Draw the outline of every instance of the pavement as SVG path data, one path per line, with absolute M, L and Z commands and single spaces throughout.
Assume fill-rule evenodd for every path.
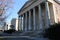
M 0 38 L 5 38 L 11 40 L 50 40 L 47 38 L 38 38 L 34 37 L 24 36 L 0 36 Z

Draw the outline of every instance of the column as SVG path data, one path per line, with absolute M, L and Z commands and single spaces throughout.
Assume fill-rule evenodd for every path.
M 19 18 L 19 30 L 21 30 L 21 15 Z
M 38 5 L 39 17 L 39 30 L 43 30 L 42 21 L 42 14 L 41 9 L 41 5 Z
M 27 31 L 27 11 L 25 14 L 25 31 Z
M 29 9 L 29 30 L 31 30 L 31 11 Z
M 21 32 L 22 30 L 22 15 L 21 17 L 21 22 L 20 20 L 21 24 L 20 22 L 21 27 L 20 25 Z
M 35 19 L 35 8 L 33 8 L 33 26 L 34 30 L 33 28 L 34 32 L 36 30 L 36 26 L 35 22 L 36 24 Z
M 49 7 L 48 2 L 45 2 L 46 14 L 46 27 L 48 28 L 50 24 L 50 16 Z
M 21 30 L 23 30 L 23 15 L 21 15 Z
M 56 10 L 55 5 L 53 3 L 52 6 L 54 17 L 54 23 L 52 24 L 57 23 L 58 23 L 57 19 Z
M 25 25 L 24 20 L 24 13 L 23 16 L 23 32 L 24 30 L 24 23 Z
M 19 18 L 19 31 L 20 29 L 20 16 Z

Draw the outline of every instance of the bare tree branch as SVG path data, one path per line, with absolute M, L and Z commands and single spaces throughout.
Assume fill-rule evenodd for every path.
M 1 20 L 0 24 L 2 21 L 2 24 L 4 20 L 9 17 L 10 13 L 9 15 L 5 15 L 8 9 L 9 10 L 11 8 L 13 3 L 14 3 L 13 0 L 0 0 L 0 22 Z

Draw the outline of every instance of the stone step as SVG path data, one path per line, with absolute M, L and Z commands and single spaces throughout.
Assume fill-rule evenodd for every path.
M 21 36 L 25 36 L 36 37 L 43 37 L 43 33 L 39 31 L 27 31 L 29 32 L 25 32 L 21 34 L 19 35 Z

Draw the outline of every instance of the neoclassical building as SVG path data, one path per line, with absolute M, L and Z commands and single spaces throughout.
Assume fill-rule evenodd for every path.
M 20 28 L 21 26 L 20 30 L 27 31 L 37 31 L 45 29 L 49 27 L 49 25 L 53 25 L 52 24 L 60 22 L 60 2 L 57 0 L 28 0 L 19 11 L 18 13 L 19 17 L 17 18 L 22 19 L 21 21 L 23 22 L 19 22 L 20 27 L 19 25 Z M 22 27 L 22 25 L 23 25 L 23 26 Z

